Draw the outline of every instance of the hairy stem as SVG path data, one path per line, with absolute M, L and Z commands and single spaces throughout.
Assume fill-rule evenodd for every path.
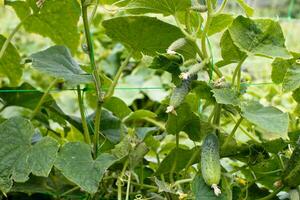
M 84 135 L 85 141 L 87 144 L 91 144 L 91 141 L 88 127 L 86 118 L 85 113 L 83 98 L 81 93 L 82 93 L 79 85 L 78 84 L 77 89 L 78 101 L 79 107 L 81 118 L 82 124 Z
M 102 97 L 101 86 L 100 76 L 99 76 L 97 67 L 95 61 L 94 53 L 94 49 L 92 40 L 92 36 L 90 30 L 88 16 L 87 9 L 87 5 L 84 4 L 85 0 L 81 0 L 82 16 L 84 27 L 85 34 L 88 50 L 91 67 L 93 71 L 93 76 L 97 93 L 99 103 L 103 101 Z
M 94 151 L 94 155 L 95 159 L 97 157 L 98 147 L 100 132 L 101 115 L 102 109 L 102 102 L 98 102 L 96 110 L 95 119 L 95 123 L 94 127 L 95 127 L 94 134 L 93 143 Z
M 49 86 L 46 90 L 40 100 L 32 113 L 30 117 L 30 119 L 32 119 L 37 115 L 45 101 L 49 94 L 51 89 L 52 89 L 57 82 L 57 79 L 55 79 L 52 83 L 51 82 Z

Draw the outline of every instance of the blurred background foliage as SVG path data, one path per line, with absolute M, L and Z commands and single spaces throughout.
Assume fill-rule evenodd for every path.
M 160 106 L 159 102 L 163 101 L 170 93 L 174 86 L 171 82 L 171 76 L 166 72 L 156 72 L 148 67 L 153 59 L 146 56 L 138 61 L 131 61 L 119 83 L 114 96 L 120 97 L 134 110 L 141 109 L 148 109 L 154 111 Z M 291 113 L 295 112 L 296 114 L 300 112 L 290 93 L 282 93 L 281 86 L 273 84 L 269 84 L 271 75 L 271 66 L 272 60 L 260 57 L 252 57 L 245 62 L 243 69 L 243 77 L 248 87 L 246 98 L 258 100 L 263 104 L 275 106 L 284 111 Z M 293 51 L 300 52 L 300 44 L 299 40 L 300 30 L 300 3 L 292 0 L 250 0 L 246 1 L 255 9 L 255 17 L 271 18 L 277 20 L 281 23 L 286 39 L 286 44 L 289 50 Z M 109 77 L 113 77 L 124 58 L 124 54 L 125 48 L 120 44 L 112 43 L 110 39 L 104 34 L 104 29 L 101 25 L 101 21 L 110 17 L 124 14 L 117 7 L 99 6 L 98 11 L 93 20 L 92 33 L 94 38 L 95 48 L 95 54 L 98 64 L 103 72 Z M 41 50 L 53 45 L 51 40 L 38 35 L 25 32 L 22 28 L 14 37 L 12 42 L 22 54 L 24 59 L 30 54 Z M 59 92 L 52 92 L 52 96 L 60 107 L 66 114 L 80 116 L 77 101 L 77 96 L 75 91 L 61 91 Z M 38 89 L 46 89 L 52 78 L 38 72 L 26 65 L 22 79 Z M 7 36 L 19 22 L 18 18 L 10 7 L 0 8 L 0 14 L 1 34 Z M 221 59 L 219 45 L 221 33 L 210 37 L 211 49 L 215 62 Z M 87 101 L 86 110 L 87 114 L 91 114 L 96 105 L 92 99 L 93 92 L 85 92 Z M 6 118 L 17 115 L 21 112 L 27 112 L 22 109 L 10 107 L 3 111 L 3 117 Z M 241 9 L 235 2 L 229 2 L 226 12 L 243 14 Z M 75 57 L 80 63 L 85 70 L 89 68 L 85 66 L 88 62 L 87 57 L 80 53 L 76 53 Z M 230 77 L 235 67 L 228 66 L 222 70 Z M 53 128 L 58 132 L 64 132 L 63 128 L 56 126 L 54 122 Z M 81 23 L 79 29 L 83 42 L 83 28 Z M 0 78 L 0 84 L 4 87 L 6 83 L 5 79 Z M 67 89 L 62 85 L 57 85 L 58 90 L 62 88 Z M 169 20 L 170 23 L 174 23 L 171 19 L 165 18 L 162 20 Z M 78 46 L 78 52 L 82 52 L 81 46 Z

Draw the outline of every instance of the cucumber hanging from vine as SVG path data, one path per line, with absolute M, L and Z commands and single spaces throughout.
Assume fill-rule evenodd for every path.
M 198 72 L 202 70 L 206 67 L 207 62 L 205 59 L 203 62 L 199 63 L 197 63 L 191 66 L 188 71 L 184 72 L 181 73 L 179 77 L 184 80 L 186 80 L 190 77 L 195 76 Z
M 283 173 L 283 181 L 284 185 L 294 188 L 300 185 L 300 145 L 300 136 L 296 144 L 296 146 L 291 156 Z
M 175 109 L 182 104 L 187 94 L 189 93 L 191 86 L 192 81 L 197 79 L 197 75 L 194 75 L 184 80 L 183 79 L 181 85 L 178 86 L 174 89 L 170 99 L 170 102 L 166 112 L 168 113 L 172 113 L 176 115 L 176 113 Z
M 219 147 L 219 143 L 218 138 L 215 134 L 211 133 L 206 136 L 204 140 L 202 145 L 201 158 L 201 170 L 203 178 L 206 184 L 213 188 L 215 195 L 218 196 L 222 193 L 218 185 L 220 181 L 221 177 L 221 167 L 220 162 Z

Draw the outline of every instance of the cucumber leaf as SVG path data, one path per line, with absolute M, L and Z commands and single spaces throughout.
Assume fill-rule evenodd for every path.
M 21 117 L 15 117 L 7 120 L 0 124 L 0 131 L 1 129 L 0 138 L 1 143 L 0 154 L 0 190 L 5 193 L 9 191 L 12 186 L 13 181 L 18 182 L 26 182 L 29 178 L 29 174 L 31 173 L 37 176 L 42 176 L 47 177 L 49 174 L 55 161 L 59 147 L 59 145 L 57 141 L 49 137 L 44 137 L 37 142 L 33 144 L 32 141 L 35 132 L 33 127 L 29 120 L 25 119 Z
M 91 149 L 87 144 L 80 142 L 71 142 L 64 145 L 59 152 L 58 157 L 55 163 L 55 167 L 59 169 L 65 177 L 79 186 L 80 188 L 89 193 L 96 193 L 100 182 L 106 170 L 119 159 L 115 156 L 111 154 L 105 153 L 99 155 L 95 160 L 92 158 Z
M 32 66 L 36 69 L 42 72 L 51 76 L 65 80 L 68 85 L 74 86 L 85 83 L 92 83 L 93 79 L 91 75 L 87 74 L 81 69 L 79 65 L 72 57 L 70 52 L 67 47 L 61 46 L 53 46 L 49 48 L 31 55 L 30 58 L 32 61 Z
M 70 49 L 72 53 L 76 52 L 80 40 L 80 36 L 77 27 L 81 13 L 79 4 L 77 0 L 53 0 L 49 1 L 44 1 L 43 6 L 39 10 L 36 5 L 36 1 L 7 1 L 6 4 L 12 6 L 18 16 L 23 22 L 23 26 L 27 32 L 34 33 L 50 38 L 55 44 L 62 45 L 66 45 Z
M 21 63 L 21 57 L 19 54 L 19 53 L 15 47 L 10 43 L 9 44 L 4 53 L 2 57 L 1 59 L 0 57 L 0 77 L 7 77 L 9 80 L 9 85 L 12 86 L 17 86 L 20 81 L 21 78 L 23 73 L 23 66 Z M 4 36 L 0 35 L 0 50 L 6 40 L 6 38 Z
M 126 6 L 127 11 L 134 13 L 158 13 L 166 15 L 173 15 L 181 11 L 186 11 L 187 8 L 191 7 L 191 1 L 189 0 L 163 0 L 165 1 L 159 0 L 133 0 Z
M 259 103 L 257 102 L 252 101 L 247 103 L 246 103 L 241 106 L 242 114 L 243 117 L 260 128 L 270 133 L 274 133 L 277 134 L 284 139 L 288 136 L 287 135 L 289 120 L 288 114 L 283 112 L 280 110 L 276 108 L 271 106 L 265 107 Z
M 245 52 L 249 55 L 255 55 L 268 57 L 272 58 L 276 57 L 287 58 L 291 57 L 285 46 L 285 39 L 281 28 L 279 23 L 274 21 L 270 19 L 259 19 L 253 20 L 242 16 L 238 16 L 233 22 L 229 28 L 229 32 L 234 43 L 239 49 Z
M 179 38 L 183 37 L 183 35 L 179 28 L 177 27 L 157 19 L 157 18 L 145 16 L 125 16 L 123 17 L 118 17 L 103 21 L 103 25 L 106 30 L 107 35 L 116 41 L 120 42 L 128 48 L 132 49 L 137 53 L 143 53 L 151 56 L 155 56 L 157 52 L 164 53 L 170 44 Z

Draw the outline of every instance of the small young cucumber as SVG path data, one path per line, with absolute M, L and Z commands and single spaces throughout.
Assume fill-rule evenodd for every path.
M 287 186 L 292 187 L 296 187 L 299 185 L 300 185 L 300 149 L 300 136 L 299 138 L 295 148 L 291 156 L 283 173 L 283 183 Z
M 178 86 L 174 89 L 170 99 L 170 102 L 166 112 L 168 113 L 172 113 L 176 114 L 175 109 L 179 106 L 181 105 L 185 98 L 188 93 L 189 93 L 192 81 L 195 80 L 196 80 L 197 76 L 192 76 L 188 78 L 184 80 L 183 79 L 181 85 Z
M 205 137 L 204 141 L 202 145 L 201 158 L 201 170 L 203 178 L 207 185 L 211 186 L 214 190 L 215 195 L 217 196 L 221 194 L 221 191 L 218 186 L 219 183 L 221 178 L 221 169 L 220 162 L 219 147 L 219 143 L 218 138 L 215 134 L 211 133 Z

